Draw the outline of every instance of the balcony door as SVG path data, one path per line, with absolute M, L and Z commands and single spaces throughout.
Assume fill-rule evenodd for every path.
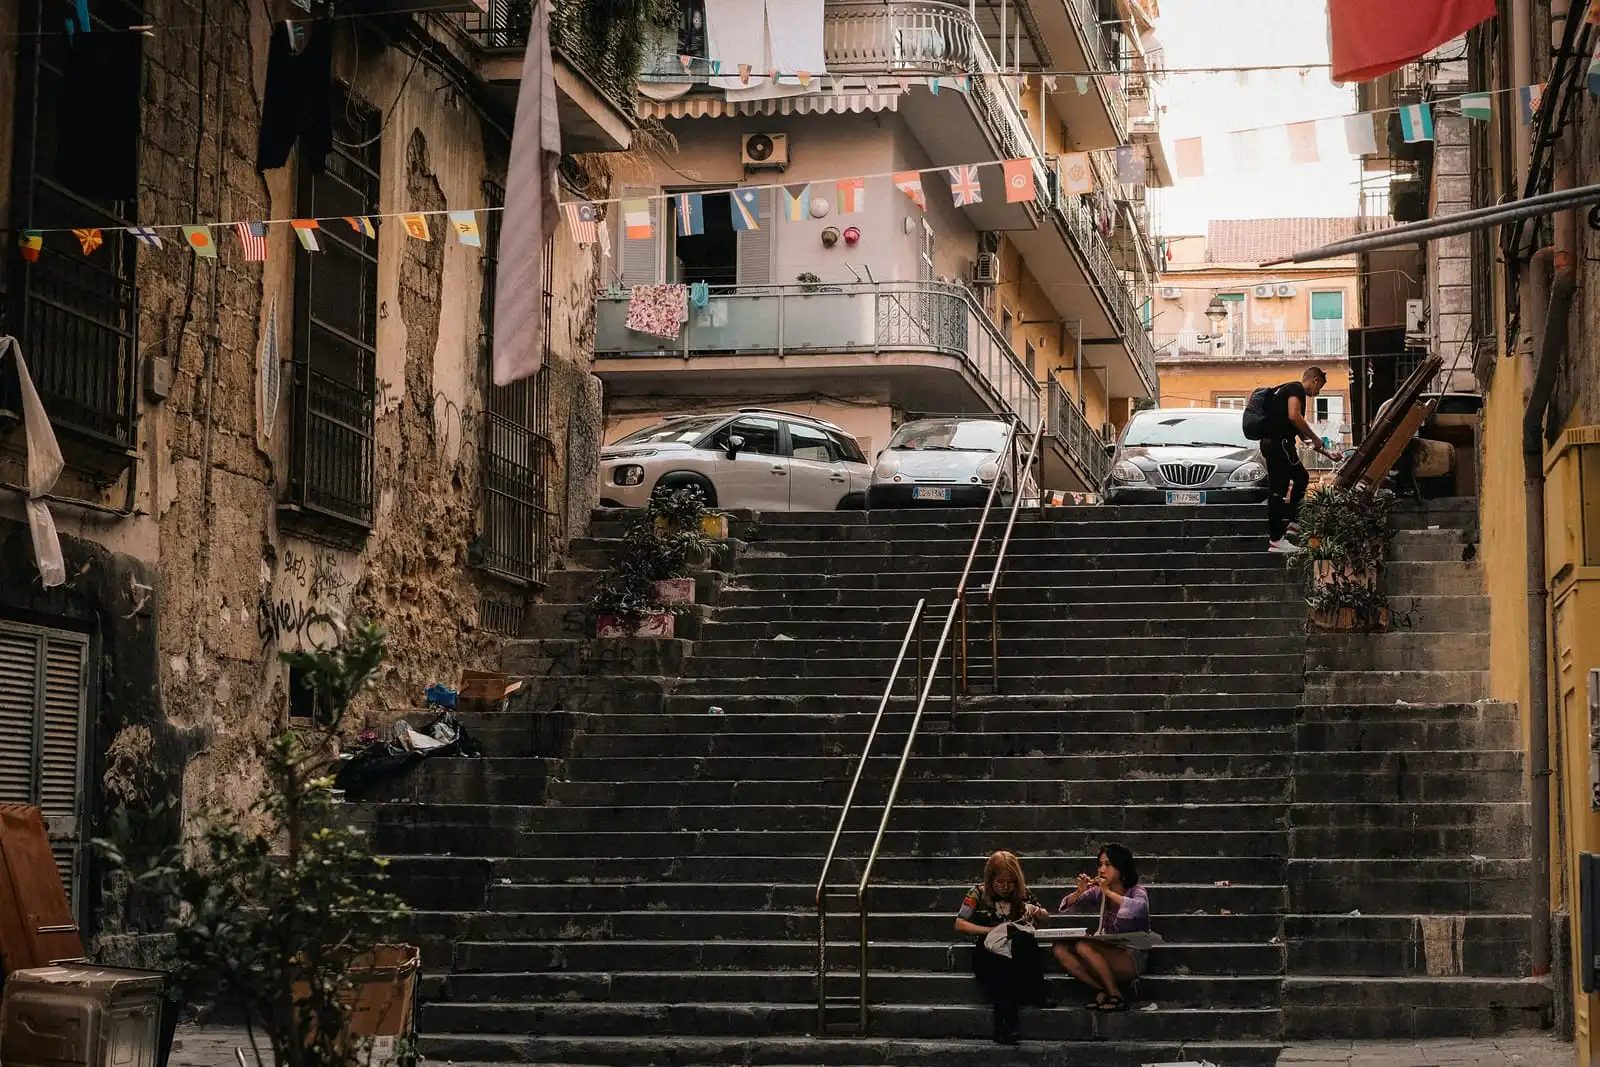
M 1341 291 L 1324 291 L 1311 293 L 1311 337 L 1312 353 L 1317 356 L 1343 355 L 1346 350 L 1347 339 L 1345 321 L 1345 294 Z
M 1223 336 L 1225 353 L 1241 356 L 1245 351 L 1247 325 L 1245 295 L 1241 293 L 1221 293 L 1219 297 L 1227 311 L 1227 318 Z

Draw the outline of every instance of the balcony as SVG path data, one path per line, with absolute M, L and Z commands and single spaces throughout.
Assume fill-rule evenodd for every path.
M 1110 71 L 1119 69 L 1116 41 L 1100 18 L 1098 0 L 1049 0 L 1029 6 L 1048 51 L 1053 69 Z M 1052 110 L 1065 118 L 1078 149 L 1105 149 L 1128 143 L 1129 131 L 1127 92 L 1104 77 L 1091 78 L 1090 93 L 1079 96 L 1075 77 L 1059 77 L 1050 100 Z
M 1309 331 L 1272 331 L 1208 335 L 1193 331 L 1164 335 L 1155 340 L 1162 362 L 1166 364 L 1186 360 L 1209 362 L 1224 361 L 1254 362 L 1303 359 L 1310 357 L 1345 358 L 1348 353 L 1348 338 L 1342 321 L 1337 321 L 1337 328 Z
M 1050 448 L 1045 452 L 1043 482 L 1045 487 L 1094 492 L 1099 491 L 1109 473 L 1111 459 L 1101 438 L 1088 423 L 1077 404 L 1056 378 L 1051 378 L 1046 387 L 1046 424 Z
M 1062 196 L 1054 204 L 1055 210 L 1087 261 L 1091 274 L 1110 305 L 1113 323 L 1129 356 L 1131 371 L 1138 381 L 1126 381 L 1113 374 L 1112 396 L 1156 396 L 1158 380 L 1155 365 L 1155 349 L 1134 301 L 1128 283 L 1117 269 L 1110 250 L 1084 197 Z
M 945 283 L 899 282 L 851 285 L 727 287 L 713 289 L 707 307 L 692 310 L 677 339 L 667 340 L 627 329 L 628 295 L 607 294 L 598 298 L 595 372 L 613 396 L 717 396 L 734 400 L 821 392 L 867 396 L 913 411 L 1014 413 L 1030 428 L 1040 424 L 1040 387 L 964 287 Z

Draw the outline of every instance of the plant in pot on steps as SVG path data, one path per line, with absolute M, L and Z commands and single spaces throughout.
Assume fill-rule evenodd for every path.
M 707 532 L 709 518 L 722 518 L 706 512 L 703 493 L 696 486 L 662 492 L 653 497 L 644 517 L 629 526 L 615 551 L 590 606 L 596 617 L 596 636 L 671 638 L 675 632 L 675 612 L 695 602 L 695 579 L 684 574 L 687 569 L 711 564 L 723 550 L 719 540 Z
M 1329 485 L 1312 490 L 1303 502 L 1297 519 L 1303 551 L 1291 558 L 1291 565 L 1304 573 L 1313 628 L 1346 631 L 1382 631 L 1389 627 L 1390 611 L 1382 586 L 1383 563 L 1391 536 L 1390 515 L 1395 500 L 1393 492 L 1362 487 L 1345 488 Z

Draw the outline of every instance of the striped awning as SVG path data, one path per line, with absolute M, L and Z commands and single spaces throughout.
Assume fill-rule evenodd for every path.
M 825 92 L 802 96 L 790 96 L 757 100 L 731 101 L 719 96 L 697 96 L 664 101 L 640 99 L 638 107 L 640 117 L 659 119 L 740 116 L 879 112 L 897 110 L 900 91 L 889 92 L 837 93 Z

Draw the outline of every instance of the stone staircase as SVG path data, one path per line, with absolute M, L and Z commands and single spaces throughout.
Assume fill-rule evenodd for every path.
M 506 668 L 531 680 L 507 712 L 473 724 L 491 754 L 483 760 L 429 760 L 380 802 L 357 805 L 416 913 L 412 933 L 425 952 L 421 1051 L 456 1063 L 922 1065 L 978 1054 L 997 1064 L 1063 1063 L 1086 1054 L 1114 1065 L 1204 1059 L 1231 1065 L 1272 1064 L 1285 1037 L 1344 1025 L 1383 1030 L 1423 979 L 1486 980 L 1478 1003 L 1499 1004 L 1526 965 L 1508 951 L 1527 939 L 1515 845 L 1515 811 L 1502 848 L 1467 820 L 1518 806 L 1521 765 L 1502 756 L 1413 764 L 1361 748 L 1370 728 L 1396 745 L 1444 746 L 1449 723 L 1500 743 L 1499 711 L 1458 708 L 1391 722 L 1350 706 L 1301 707 L 1308 657 L 1300 588 L 1279 559 L 1260 553 L 1258 509 L 1094 507 L 1020 518 L 1001 590 L 1001 687 L 987 684 L 988 610 L 980 601 L 972 612 L 973 692 L 950 717 L 947 680 L 938 684 L 875 875 L 870 933 L 872 1023 L 868 1036 L 817 1038 L 815 881 L 876 704 L 918 597 L 940 623 L 976 526 L 971 512 L 770 515 L 736 522 L 735 573 L 701 576 L 702 600 L 677 642 L 586 642 L 559 604 L 540 609 L 535 636 L 507 651 Z M 1062 1008 L 1025 1012 L 1019 1049 L 970 1045 L 991 1029 L 952 915 L 992 849 L 1016 850 L 1039 897 L 1053 905 L 1106 840 L 1121 840 L 1138 855 L 1164 945 L 1153 952 L 1135 1013 L 1096 1017 L 1067 977 L 1052 978 Z M 832 885 L 842 892 L 858 879 L 910 720 L 912 683 L 905 677 L 893 702 L 844 837 Z M 834 903 L 829 914 L 829 993 L 856 990 L 858 917 Z M 1496 1013 L 1491 1025 L 1410 1010 L 1406 1032 L 1477 1033 L 1541 1020 L 1540 1007 Z M 1381 897 L 1420 899 L 1435 888 L 1456 912 L 1385 921 Z M 603 514 L 576 553 L 586 559 L 621 529 Z M 575 572 L 552 584 L 576 603 L 594 579 Z M 1409 820 L 1421 800 L 1436 801 L 1437 819 Z

